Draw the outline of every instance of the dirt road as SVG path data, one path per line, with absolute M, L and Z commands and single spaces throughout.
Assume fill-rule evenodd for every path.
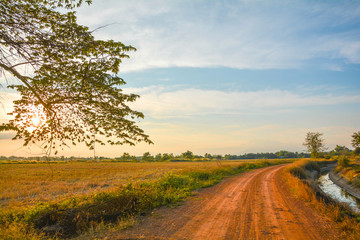
M 214 239 L 303 239 L 340 239 L 332 223 L 314 211 L 304 203 L 293 198 L 279 174 L 284 165 L 268 167 L 242 174 L 225 180 L 216 186 L 202 190 L 197 195 L 190 198 L 182 205 L 174 209 L 162 208 L 154 211 L 152 215 L 144 218 L 132 228 L 116 234 L 110 237 L 116 239 L 201 239 L 209 240 Z

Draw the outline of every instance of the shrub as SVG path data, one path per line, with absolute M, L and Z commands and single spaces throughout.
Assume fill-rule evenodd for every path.
M 343 166 L 341 167 L 345 167 L 349 166 L 350 161 L 348 157 L 344 156 L 341 156 L 338 160 L 338 165 Z
M 300 179 L 306 179 L 307 177 L 307 176 L 304 169 L 299 167 L 295 167 L 297 168 L 291 168 L 289 171 L 292 175 L 298 177 Z
M 201 172 L 200 171 L 198 172 L 192 172 L 188 175 L 191 177 L 197 180 L 209 180 L 211 178 L 211 174 L 210 173 L 205 171 Z
M 315 171 L 320 171 L 320 166 L 318 162 L 314 161 L 309 161 L 305 166 L 304 165 L 305 169 L 312 171 L 317 170 Z
M 360 155 L 360 147 L 357 147 L 354 151 L 355 156 L 356 155 Z
M 177 189 L 179 188 L 183 188 L 189 186 L 191 183 L 191 181 L 189 177 L 185 175 L 181 175 L 169 174 L 160 182 L 160 186 L 165 190 L 171 188 Z

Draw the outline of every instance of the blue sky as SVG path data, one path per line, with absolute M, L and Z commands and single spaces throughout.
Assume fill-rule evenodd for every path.
M 325 144 L 331 149 L 337 144 L 351 147 L 351 134 L 360 129 L 360 1 L 227 1 L 191 0 L 145 1 L 94 0 L 91 6 L 84 5 L 77 10 L 79 23 L 94 29 L 109 24 L 93 33 L 98 39 L 113 39 L 138 48 L 121 66 L 119 75 L 127 82 L 123 91 L 137 93 L 142 96 L 132 107 L 145 113 L 145 119 L 138 123 L 151 137 L 155 144 L 151 146 L 140 144 L 135 147 L 120 146 L 114 147 L 98 147 L 98 155 L 117 156 L 125 152 L 138 155 L 149 150 L 152 154 L 168 152 L 179 153 L 190 150 L 198 154 L 211 153 L 215 154 L 276 151 L 280 150 L 305 151 L 302 143 L 308 131 L 324 132 Z M 9 143 L 8 135 L 2 134 L 1 151 L 6 155 L 18 155 L 33 154 L 36 150 L 21 148 L 21 143 Z M 92 152 L 87 151 L 81 146 L 59 153 L 68 156 L 91 156 Z M 2 90 L 2 96 L 9 100 L 17 96 L 7 90 Z M 12 104 L 5 102 L 5 109 Z

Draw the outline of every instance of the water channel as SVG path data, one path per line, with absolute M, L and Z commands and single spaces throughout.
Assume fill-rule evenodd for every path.
M 318 180 L 319 184 L 319 186 L 323 192 L 338 202 L 348 204 L 351 209 L 355 212 L 360 214 L 360 201 L 354 197 L 349 194 L 344 190 L 330 180 L 329 176 L 329 172 L 325 174 L 320 176 Z

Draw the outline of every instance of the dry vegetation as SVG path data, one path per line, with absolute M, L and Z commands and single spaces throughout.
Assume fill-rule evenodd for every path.
M 315 191 L 310 182 L 306 180 L 309 170 L 318 170 L 322 164 L 326 163 L 326 160 L 320 161 L 301 160 L 294 163 L 287 167 L 283 173 L 284 180 L 287 182 L 293 194 L 298 198 L 309 203 L 311 207 L 312 207 L 323 214 L 329 217 L 329 218 L 337 223 L 338 227 L 342 232 L 344 239 L 360 239 L 360 217 L 351 212 L 346 206 L 342 205 L 331 200 L 322 195 Z
M 341 177 L 345 178 L 348 182 L 350 184 L 351 184 L 356 187 L 360 188 L 360 161 L 359 163 L 360 157 L 355 157 L 351 158 L 344 158 L 339 160 L 349 159 L 345 162 L 345 164 L 340 165 L 335 168 L 335 172 L 337 172 Z
M 1 189 L 0 228 L 0 237 L 12 239 L 50 238 L 58 236 L 65 237 L 72 237 L 96 229 L 100 226 L 111 227 L 123 226 L 125 221 L 139 214 L 145 214 L 150 210 L 158 206 L 175 204 L 191 194 L 194 189 L 210 186 L 218 182 L 224 177 L 253 169 L 286 162 L 284 160 L 264 161 L 256 161 L 193 162 L 134 163 L 122 162 L 76 162 L 4 164 L 0 164 L 1 171 L 0 182 Z
M 129 183 L 135 183 L 146 180 L 154 180 L 169 172 L 177 173 L 183 171 L 197 169 L 210 169 L 218 166 L 217 162 L 186 162 L 142 163 L 116 162 L 75 162 L 37 163 L 35 161 L 29 162 L 25 162 L 14 164 L 0 164 L 0 204 L 1 208 L 17 208 L 37 204 L 42 201 L 59 200 L 70 197 L 113 189 Z M 229 161 L 220 163 L 223 165 L 235 165 L 239 162 Z

